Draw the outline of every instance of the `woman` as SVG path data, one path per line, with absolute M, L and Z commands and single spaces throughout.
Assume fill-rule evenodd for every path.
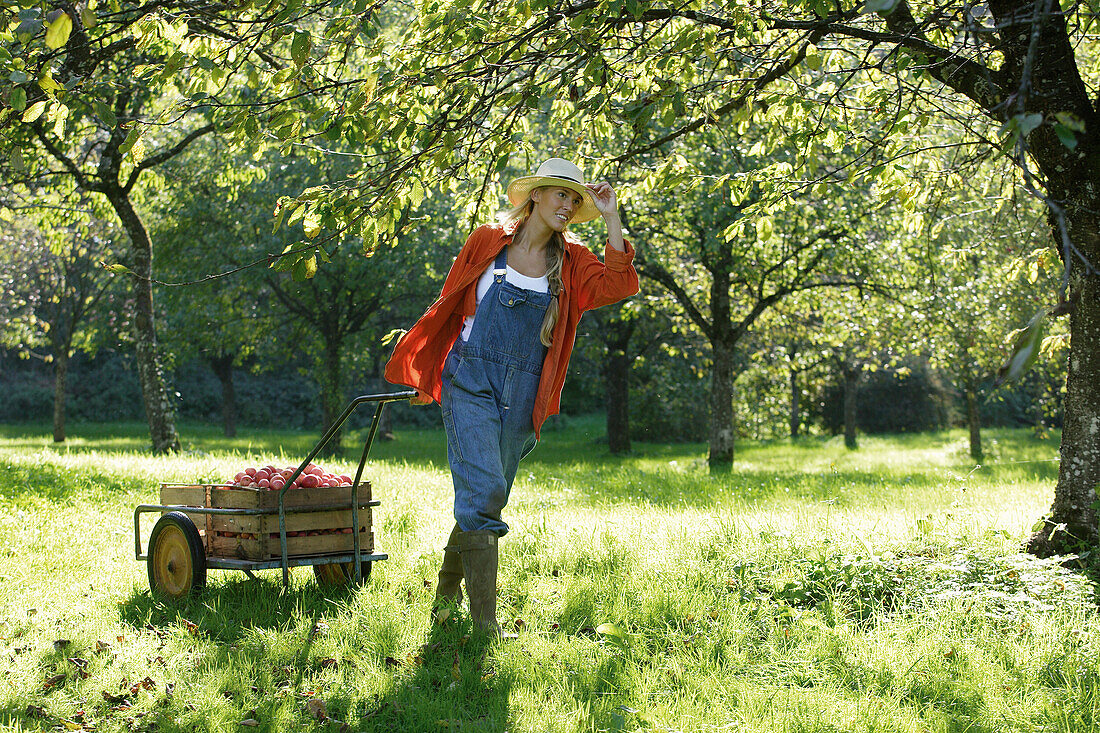
M 557 411 L 579 319 L 584 311 L 619 301 L 639 290 L 632 249 L 623 237 L 615 193 L 607 182 L 585 185 L 580 168 L 564 159 L 550 158 L 533 175 L 517 178 L 508 185 L 507 195 L 514 208 L 503 216 L 503 223 L 480 226 L 471 234 L 451 267 L 439 298 L 397 344 L 384 374 L 389 382 L 417 388 L 419 404 L 440 401 L 455 492 L 455 520 L 439 573 L 435 616 L 443 604 L 462 602 L 460 583 L 464 576 L 472 620 L 492 634 L 501 634 L 496 618 L 497 539 L 509 530 L 501 518 L 521 458 L 533 449 L 544 421 Z M 603 262 L 566 232 L 568 223 L 590 221 L 602 215 L 609 235 Z

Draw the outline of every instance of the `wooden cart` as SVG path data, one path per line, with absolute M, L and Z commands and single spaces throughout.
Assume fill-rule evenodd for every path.
M 218 484 L 161 484 L 159 504 L 137 505 L 134 515 L 136 560 L 146 560 L 150 587 L 155 592 L 179 599 L 205 586 L 207 569 L 237 569 L 253 577 L 256 570 L 282 568 L 284 586 L 288 585 L 290 567 L 312 565 L 317 580 L 324 584 L 359 584 L 369 576 L 373 562 L 387 559 L 387 554 L 375 552 L 371 510 L 380 503 L 372 498 L 371 485 L 361 478 L 385 403 L 415 397 L 415 391 L 359 396 L 351 402 L 279 491 Z M 290 489 L 291 483 L 301 475 L 359 405 L 370 402 L 377 405 L 351 486 Z M 153 512 L 162 514 L 150 533 L 147 554 L 142 551 L 140 516 Z

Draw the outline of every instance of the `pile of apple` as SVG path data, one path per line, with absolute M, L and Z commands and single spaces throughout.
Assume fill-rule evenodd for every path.
M 267 465 L 262 467 L 249 467 L 237 473 L 231 481 L 225 483 L 226 488 L 244 488 L 266 490 L 280 490 L 287 486 L 287 482 L 296 470 L 297 466 L 278 468 L 273 465 Z M 353 482 L 351 477 L 344 475 L 336 475 L 311 462 L 296 479 L 289 485 L 289 489 L 305 489 L 327 487 L 351 486 Z M 287 537 L 315 536 L 337 534 L 352 534 L 353 527 L 287 531 Z M 254 540 L 259 539 L 259 534 L 244 532 L 216 531 L 216 535 L 222 537 Z M 270 538 L 278 539 L 279 533 L 270 533 Z
M 287 482 L 298 466 L 289 466 L 281 469 L 269 464 L 261 468 L 249 467 L 236 474 L 228 484 L 230 489 L 235 487 L 274 490 L 280 490 L 287 486 Z M 290 489 L 348 486 L 352 486 L 352 479 L 346 475 L 336 475 L 311 462 L 302 473 L 290 485 Z

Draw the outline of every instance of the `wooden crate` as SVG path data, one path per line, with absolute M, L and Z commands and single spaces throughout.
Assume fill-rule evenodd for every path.
M 279 536 L 278 491 L 207 484 L 195 485 L 161 484 L 160 504 L 177 506 L 193 520 L 203 539 L 207 556 L 214 557 L 253 560 L 278 559 L 281 555 Z M 354 550 L 354 537 L 352 531 L 351 486 L 289 489 L 284 496 L 286 532 L 314 532 L 318 534 L 287 537 L 288 556 L 348 553 Z M 364 482 L 359 485 L 359 538 L 361 553 L 371 553 L 374 547 L 369 483 Z M 256 509 L 271 512 L 257 515 L 217 515 L 187 512 L 186 506 L 237 509 Z

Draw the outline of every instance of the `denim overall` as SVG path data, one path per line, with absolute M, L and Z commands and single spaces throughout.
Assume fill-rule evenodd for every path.
M 507 502 L 520 460 L 536 446 L 532 416 L 546 350 L 539 339 L 545 312 L 553 296 L 521 288 L 506 281 L 507 246 L 494 261 L 494 280 L 478 305 L 468 341 L 458 338 L 446 359 L 442 373 L 441 407 L 455 492 L 454 516 L 462 531 L 492 530 L 502 537 L 509 529 L 500 517 Z

